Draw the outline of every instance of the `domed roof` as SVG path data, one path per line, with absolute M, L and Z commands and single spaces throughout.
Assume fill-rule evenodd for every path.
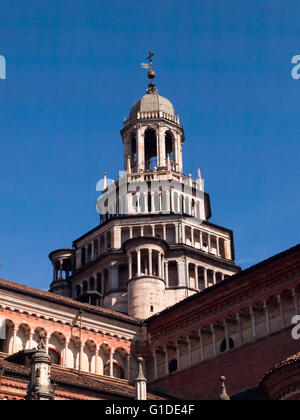
M 156 111 L 154 112 L 160 111 L 164 112 L 173 116 L 175 115 L 174 108 L 171 102 L 167 99 L 161 96 L 157 93 L 150 93 L 146 94 L 140 99 L 131 107 L 129 119 L 137 117 L 137 112 L 151 112 Z

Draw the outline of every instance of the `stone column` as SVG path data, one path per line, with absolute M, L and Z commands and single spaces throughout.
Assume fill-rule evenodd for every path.
M 68 364 L 67 363 L 67 359 L 68 351 L 69 341 L 67 340 L 65 340 L 64 354 L 63 363 L 63 367 L 66 368 Z
M 179 234 L 178 229 L 179 225 L 174 225 L 175 227 L 175 243 L 178 244 L 179 242 Z
M 129 383 L 130 381 L 130 375 L 131 363 L 130 365 L 131 357 L 129 353 L 127 356 L 127 379 Z
M 182 241 L 180 242 L 185 243 L 185 225 L 183 224 L 181 225 L 182 231 Z
M 142 128 L 138 128 L 137 131 L 137 162 L 138 172 L 140 172 L 144 171 L 145 167 L 145 157 L 144 138 L 144 133 Z
M 281 323 L 281 327 L 284 328 L 285 328 L 285 322 L 284 315 L 283 311 L 282 300 L 280 295 L 277 296 L 277 297 L 279 308 Z
M 169 272 L 168 265 L 168 261 L 166 261 L 165 264 L 165 275 L 166 287 L 170 286 L 169 285 Z
M 128 268 L 129 274 L 129 280 L 132 279 L 132 255 L 130 251 L 128 254 L 128 260 L 129 264 Z
M 84 343 L 81 342 L 80 345 L 79 360 L 79 369 L 80 373 L 82 371 L 83 363 L 83 355 Z
M 129 239 L 132 239 L 133 237 L 133 228 L 131 227 L 129 227 Z
M 209 286 L 208 285 L 207 270 L 204 266 L 203 268 L 204 276 L 204 287 L 205 289 Z
M 271 327 L 270 322 L 269 309 L 266 302 L 264 302 L 264 309 L 266 318 L 266 322 L 267 332 L 270 336 L 271 333 Z
M 163 238 L 166 242 L 167 237 L 166 230 L 166 226 L 167 225 L 163 224 Z
M 168 375 L 169 373 L 169 365 L 168 350 L 166 345 L 165 348 L 165 374 Z
M 151 225 L 152 232 L 152 236 L 155 237 L 155 225 Z
M 199 278 L 198 267 L 197 265 L 193 266 L 195 267 L 195 288 L 199 290 Z
M 144 213 L 148 213 L 149 209 L 148 211 L 148 192 L 145 192 L 144 195 Z
M 49 334 L 47 334 L 45 339 L 46 347 L 46 351 L 48 354 L 49 346 L 49 342 L 50 338 Z
M 161 279 L 162 275 L 162 255 L 160 252 L 158 255 L 158 275 Z
M 188 352 L 188 362 L 190 367 L 192 364 L 192 353 L 191 344 L 191 340 L 188 336 L 187 338 Z
M 30 331 L 29 338 L 29 349 L 32 349 L 33 347 L 33 340 L 34 332 L 32 331 Z
M 96 345 L 95 352 L 95 373 L 98 374 L 99 374 L 99 345 Z
M 295 289 L 293 289 L 292 292 L 292 294 L 294 301 L 295 315 L 298 315 L 298 296 Z
M 236 317 L 237 325 L 239 333 L 240 345 L 242 345 L 244 340 L 243 338 L 242 321 L 239 314 L 236 314 Z
M 155 381 L 158 377 L 158 375 L 157 362 L 156 351 L 153 352 L 154 368 L 154 379 Z
M 109 376 L 112 377 L 113 377 L 113 359 L 114 351 L 112 348 L 110 351 L 110 363 L 109 368 L 110 366 L 109 372 Z
M 213 271 L 213 284 L 216 285 L 216 271 Z
M 180 356 L 180 345 L 177 341 L 176 346 L 176 350 L 177 366 L 177 370 L 180 370 L 181 369 Z
M 139 250 L 137 250 L 137 276 L 140 276 L 141 274 L 141 251 Z
M 187 260 L 185 263 L 186 280 L 186 287 L 190 288 L 188 287 L 190 287 L 190 282 L 189 267 L 189 263 Z
M 225 319 L 224 324 L 225 339 L 226 341 L 226 350 L 229 350 L 230 348 L 229 333 L 228 329 L 228 325 Z
M 212 340 L 212 344 L 213 356 L 217 355 L 216 340 L 216 332 L 214 328 L 214 326 L 215 325 L 211 324 L 211 328 Z
M 152 250 L 150 247 L 148 251 L 149 265 L 148 263 L 149 269 L 149 275 L 151 276 L 153 275 L 152 260 Z
M 200 358 L 202 362 L 204 359 L 204 348 L 203 337 L 202 330 L 199 330 L 199 336 L 200 352 Z
M 217 256 L 220 256 L 220 250 L 219 237 L 216 237 L 217 252 Z
M 256 324 L 255 313 L 252 307 L 250 310 L 250 312 L 252 327 L 253 339 L 256 339 Z

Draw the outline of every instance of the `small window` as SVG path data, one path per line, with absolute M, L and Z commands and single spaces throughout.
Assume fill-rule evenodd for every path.
M 226 351 L 234 348 L 234 342 L 232 338 L 230 336 L 229 341 L 229 349 L 227 349 L 227 346 L 226 339 L 223 340 L 221 345 L 220 352 L 222 353 Z
M 178 363 L 176 359 L 174 359 L 170 361 L 169 366 L 169 373 L 170 373 L 174 372 L 178 370 Z
M 152 312 L 153 314 L 154 310 L 154 308 L 151 304 L 150 308 L 150 312 Z

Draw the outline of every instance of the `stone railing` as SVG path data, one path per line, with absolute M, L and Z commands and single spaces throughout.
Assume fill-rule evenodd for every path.
M 138 120 L 143 119 L 153 119 L 162 118 L 180 125 L 180 117 L 169 114 L 162 111 L 152 111 L 150 112 L 138 112 L 137 115 L 136 119 Z M 135 120 L 135 117 L 124 121 L 124 126 L 128 126 L 131 122 Z

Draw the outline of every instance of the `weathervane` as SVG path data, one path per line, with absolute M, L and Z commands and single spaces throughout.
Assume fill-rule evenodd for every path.
M 154 53 L 150 51 L 149 53 L 149 57 L 148 55 L 147 60 L 150 62 L 148 63 L 142 63 L 141 65 L 143 68 L 151 71 L 152 69 L 152 58 L 154 55 Z
M 158 93 L 157 89 L 153 81 L 156 75 L 155 71 L 153 71 L 152 64 L 152 58 L 154 55 L 154 53 L 150 51 L 148 56 L 147 59 L 150 62 L 146 63 L 142 63 L 141 65 L 144 69 L 148 70 L 148 77 L 151 81 L 147 90 L 147 93 Z

